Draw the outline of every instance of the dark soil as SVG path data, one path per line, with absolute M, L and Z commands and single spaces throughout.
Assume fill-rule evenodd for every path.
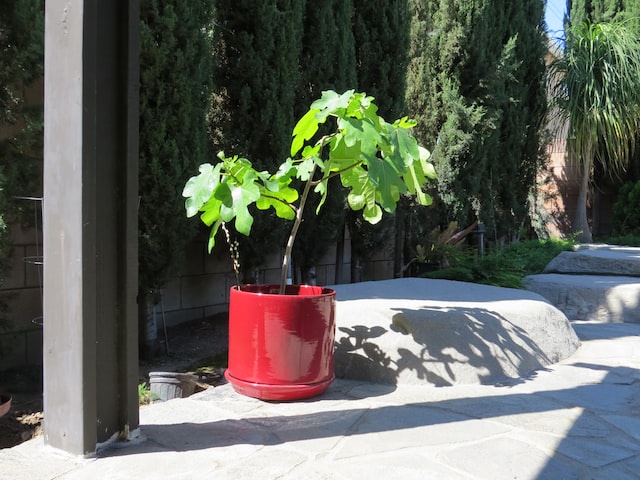
M 37 366 L 29 366 L 0 372 L 0 388 L 3 392 L 12 396 L 10 409 L 0 420 L 0 448 L 12 447 L 42 433 L 42 368 Z
M 201 390 L 223 382 L 222 373 L 226 367 L 228 337 L 227 314 L 218 314 L 203 320 L 192 321 L 168 328 L 165 341 L 162 327 L 157 353 L 153 358 L 140 361 L 139 368 L 140 383 L 144 382 L 149 385 L 149 372 L 162 371 L 195 373 L 199 376 L 198 389 Z M 0 372 L 0 392 L 12 395 L 11 407 L 8 413 L 0 418 L 0 449 L 14 446 L 42 434 L 43 413 L 42 390 L 42 368 L 38 366 L 30 366 Z

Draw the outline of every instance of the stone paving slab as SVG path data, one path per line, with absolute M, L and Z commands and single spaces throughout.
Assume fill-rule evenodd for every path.
M 100 450 L 95 458 L 72 458 L 43 445 L 42 437 L 0 452 L 0 480 L 175 479 L 368 479 L 380 477 L 405 480 L 430 478 L 471 480 L 530 479 L 635 479 L 640 471 L 640 325 L 579 322 L 573 325 L 583 343 L 574 355 L 531 376 L 498 385 L 457 385 L 446 387 L 407 385 L 380 385 L 357 381 L 338 380 L 321 397 L 297 402 L 265 402 L 237 395 L 228 384 L 187 397 L 141 408 L 141 425 L 136 439 Z

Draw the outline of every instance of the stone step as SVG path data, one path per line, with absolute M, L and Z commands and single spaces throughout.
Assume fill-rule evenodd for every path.
M 605 275 L 574 275 L 551 273 L 545 273 L 527 276 L 523 281 L 526 288 L 542 296 L 567 316 L 571 320 L 583 320 L 603 322 L 617 322 L 640 323 L 640 278 L 631 276 Z
M 603 244 L 582 244 L 575 247 L 575 251 L 568 251 L 560 253 L 546 267 L 543 273 L 579 274 L 590 275 L 603 275 L 640 276 L 640 248 L 619 246 Z

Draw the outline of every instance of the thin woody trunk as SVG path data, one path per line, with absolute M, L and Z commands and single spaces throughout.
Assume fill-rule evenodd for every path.
M 280 295 L 285 293 L 286 283 L 288 271 L 291 260 L 291 256 L 295 240 L 300 224 L 301 224 L 306 201 L 309 195 L 310 189 L 313 183 L 313 179 L 317 166 L 315 164 L 306 183 L 296 214 L 290 235 L 289 236 L 284 255 L 281 270 L 281 274 L 279 291 Z

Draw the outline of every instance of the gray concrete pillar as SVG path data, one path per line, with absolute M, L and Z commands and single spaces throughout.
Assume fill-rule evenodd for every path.
M 95 451 L 97 444 L 118 436 L 125 436 L 138 425 L 137 382 L 138 372 L 136 293 L 137 288 L 138 27 L 139 11 L 138 0 L 47 0 L 45 18 L 45 115 L 43 229 L 44 235 L 44 381 L 45 443 L 74 454 L 86 454 Z

